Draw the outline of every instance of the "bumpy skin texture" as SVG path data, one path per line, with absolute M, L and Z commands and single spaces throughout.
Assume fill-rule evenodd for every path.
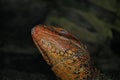
M 32 36 L 33 40 L 35 43 L 37 47 L 40 51 L 43 57 L 46 61 L 52 68 L 52 69 L 56 75 L 59 79 L 60 80 L 99 80 L 99 75 L 100 77 L 99 71 L 92 66 L 90 57 L 88 51 L 84 45 L 71 34 L 67 31 L 61 28 L 57 28 L 52 26 L 38 25 L 32 29 Z

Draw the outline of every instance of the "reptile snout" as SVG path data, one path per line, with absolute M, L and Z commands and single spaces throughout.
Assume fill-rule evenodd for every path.
M 31 31 L 32 36 L 35 32 L 35 28 L 37 27 L 33 27 L 31 30 Z

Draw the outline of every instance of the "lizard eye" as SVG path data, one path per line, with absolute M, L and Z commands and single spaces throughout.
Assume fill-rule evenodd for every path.
M 67 34 L 69 33 L 65 30 L 60 30 L 59 32 L 63 34 Z

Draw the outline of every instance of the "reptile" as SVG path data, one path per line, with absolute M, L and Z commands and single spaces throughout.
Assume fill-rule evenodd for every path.
M 58 80 L 104 80 L 101 77 L 102 75 L 99 70 L 95 68 L 92 61 L 88 50 L 86 46 L 74 36 L 66 30 L 62 28 L 52 26 L 40 25 L 36 25 L 31 31 L 32 37 L 35 44 L 41 53 L 42 56 L 49 66 L 51 66 L 52 71 L 54 72 L 57 77 Z

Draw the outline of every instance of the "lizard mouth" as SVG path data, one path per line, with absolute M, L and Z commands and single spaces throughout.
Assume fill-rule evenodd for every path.
M 32 35 L 33 42 L 35 43 L 36 46 L 36 45 L 39 51 L 41 52 L 41 54 L 42 54 L 43 58 L 46 60 L 49 65 L 52 65 L 50 63 L 49 57 L 47 56 L 46 52 L 44 51 L 44 49 L 41 48 L 41 45 L 38 43 L 37 37 L 38 35 L 37 34 L 38 31 L 37 31 L 37 28 L 36 27 L 34 27 L 31 29 L 31 35 Z M 36 35 L 37 35 L 37 36 Z
M 31 33 L 33 41 L 37 47 L 38 49 L 41 53 L 43 57 L 50 66 L 51 64 L 50 60 L 48 56 L 44 50 L 38 42 L 38 40 L 36 38 L 36 27 L 34 27 L 33 29 L 32 27 Z M 39 35 L 38 34 L 38 36 L 39 36 Z

